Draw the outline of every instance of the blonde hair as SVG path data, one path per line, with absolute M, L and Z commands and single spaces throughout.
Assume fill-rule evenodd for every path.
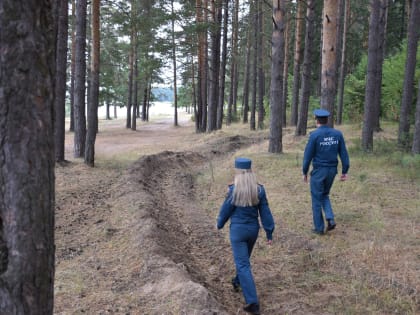
M 236 206 L 254 206 L 259 203 L 258 192 L 258 185 L 257 180 L 255 175 L 251 169 L 234 169 L 236 170 L 235 174 L 234 183 L 233 198 L 232 203 Z

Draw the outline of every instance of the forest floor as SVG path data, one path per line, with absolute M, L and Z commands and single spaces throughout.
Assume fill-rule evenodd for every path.
M 232 292 L 230 281 L 235 272 L 231 253 L 227 226 L 220 232 L 215 227 L 217 214 L 233 175 L 234 156 L 247 156 L 253 159 L 257 178 L 265 185 L 270 206 L 276 222 L 273 246 L 267 247 L 265 233 L 261 232 L 252 257 L 252 265 L 263 314 L 419 314 L 420 265 L 420 190 L 419 161 L 392 152 L 381 156 L 362 154 L 356 149 L 360 128 L 353 126 L 340 126 L 348 140 L 351 160 L 350 179 L 343 183 L 338 181 L 334 184 L 331 195 L 338 227 L 324 236 L 313 235 L 309 187 L 302 182 L 300 166 L 307 137 L 294 137 L 292 127 L 284 130 L 283 155 L 268 154 L 268 130 L 250 132 L 248 126 L 236 124 L 210 134 L 197 134 L 187 114 L 180 114 L 180 126 L 176 127 L 168 116 L 156 117 L 149 123 L 139 123 L 137 131 L 126 130 L 124 120 L 100 121 L 96 144 L 96 163 L 94 168 L 86 166 L 82 160 L 72 158 L 73 134 L 66 133 L 66 162 L 56 166 L 56 235 L 55 314 L 159 314 L 164 315 L 243 314 L 243 294 Z M 394 138 L 395 129 L 384 128 L 377 141 L 385 145 Z

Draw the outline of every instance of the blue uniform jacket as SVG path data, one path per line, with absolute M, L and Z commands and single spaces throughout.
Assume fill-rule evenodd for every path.
M 259 215 L 268 240 L 272 240 L 272 234 L 274 230 L 274 221 L 268 203 L 265 190 L 262 185 L 258 185 L 259 196 L 259 204 L 255 206 L 248 206 L 244 207 L 232 205 L 234 185 L 230 185 L 226 198 L 220 209 L 219 215 L 217 219 L 217 228 L 222 229 L 230 217 L 231 225 L 237 224 L 240 225 L 248 225 L 259 227 L 259 222 L 258 218 Z
M 304 175 L 308 174 L 309 167 L 312 160 L 313 169 L 321 167 L 336 167 L 338 164 L 337 156 L 339 155 L 342 163 L 342 174 L 347 174 L 350 165 L 349 158 L 343 135 L 340 131 L 325 125 L 319 127 L 310 134 L 308 142 L 304 152 L 303 164 L 302 169 Z

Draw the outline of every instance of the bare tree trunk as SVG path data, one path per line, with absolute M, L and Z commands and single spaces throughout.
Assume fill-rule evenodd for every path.
M 0 68 L 1 105 L 0 124 L 0 288 L 0 314 L 53 314 L 55 249 L 54 240 L 55 177 L 54 172 L 54 95 L 57 24 L 56 23 L 58 2 L 18 0 L 2 0 L 0 4 L 0 45 L 1 49 Z
M 327 109 L 330 113 L 328 124 L 333 127 L 334 121 L 334 107 L 336 95 L 336 82 L 337 66 L 336 62 L 337 38 L 337 24 L 338 4 L 337 0 L 324 0 L 323 21 L 322 57 L 321 91 L 321 108 Z
M 282 90 L 283 86 L 284 54 L 284 49 L 285 43 L 284 32 L 285 16 L 286 12 L 285 0 L 273 0 L 273 21 L 272 44 L 272 55 L 271 78 L 270 109 L 271 113 L 270 118 L 270 131 L 268 152 L 273 153 L 282 153 L 282 109 L 284 105 L 282 102 L 283 91 Z
M 346 49 L 347 35 L 348 22 L 350 14 L 350 0 L 343 0 L 345 3 L 343 16 L 344 18 L 343 24 L 342 41 L 341 58 L 340 65 L 341 63 L 338 84 L 339 98 L 338 102 L 337 111 L 336 124 L 342 124 L 343 109 L 344 107 L 343 103 L 344 103 L 343 99 L 344 93 L 344 84 L 346 71 L 345 64 Z
M 92 58 L 91 73 L 90 104 L 88 114 L 88 127 L 86 140 L 85 159 L 85 163 L 93 168 L 94 164 L 95 148 L 96 135 L 98 128 L 98 115 L 99 93 L 99 79 L 100 41 L 100 26 L 99 22 L 100 18 L 100 0 L 92 0 L 91 6 L 92 10 L 92 25 L 91 29 L 92 33 Z
M 198 82 L 198 91 L 197 96 L 198 114 L 196 118 L 199 122 L 199 128 L 196 132 L 205 132 L 207 127 L 207 31 L 203 30 L 200 30 L 198 36 L 198 72 L 197 76 Z M 206 20 L 205 15 L 207 8 L 207 1 L 203 0 L 196 0 L 196 17 L 197 25 L 204 25 Z
M 77 0 L 76 11 L 76 40 L 75 63 L 75 76 L 74 105 L 75 124 L 74 143 L 74 157 L 79 158 L 84 156 L 86 136 L 86 124 L 85 95 L 86 91 L 85 87 L 86 79 L 86 63 L 85 59 L 86 49 L 86 28 L 87 6 L 87 0 Z
M 251 27 L 252 23 L 249 23 L 249 25 L 247 29 L 247 40 L 246 53 L 244 82 L 243 95 L 243 123 L 248 123 L 249 103 L 249 95 L 250 79 L 251 65 L 250 67 L 251 59 L 251 48 L 252 50 L 251 41 Z M 250 16 L 249 20 L 252 21 Z
M 417 50 L 420 33 L 419 31 L 420 25 L 420 0 L 413 0 L 408 30 L 407 53 L 407 57 L 405 67 L 405 72 L 401 105 L 398 138 L 398 144 L 407 149 L 409 146 L 410 115 L 413 101 L 413 90 Z
M 264 107 L 265 85 L 265 77 L 263 65 L 263 59 L 264 45 L 263 38 L 264 34 L 263 29 L 263 14 L 262 1 L 257 2 L 258 7 L 257 11 L 258 17 L 258 36 L 257 51 L 258 57 L 257 55 L 258 73 L 258 93 L 257 91 L 258 98 L 257 102 L 258 106 L 258 120 L 257 125 L 260 130 L 264 128 L 264 121 L 265 111 Z
M 224 108 L 225 96 L 225 80 L 226 70 L 225 72 L 227 57 L 227 43 L 228 39 L 227 36 L 228 26 L 228 22 L 229 0 L 223 0 L 224 5 L 223 14 L 223 28 L 222 47 L 222 51 L 220 67 L 219 76 L 219 86 L 217 116 L 217 124 L 216 128 L 221 130 L 222 126 Z
M 171 28 L 172 34 L 172 52 L 173 72 L 173 76 L 174 102 L 174 126 L 178 126 L 178 115 L 177 94 L 177 68 L 176 55 L 175 34 L 175 18 L 174 13 L 175 15 L 174 6 L 174 2 L 175 1 L 171 0 L 171 11 L 172 15 L 171 22 L 172 30 Z
M 65 111 L 66 89 L 66 80 L 67 52 L 68 30 L 68 0 L 58 0 L 59 9 L 58 24 L 57 47 L 56 65 L 57 65 L 55 89 L 55 106 L 54 104 L 55 112 L 54 130 L 55 142 L 55 158 L 57 162 L 61 162 L 65 160 Z
M 378 62 L 377 62 L 379 50 L 379 41 L 377 40 L 379 35 L 381 0 L 370 0 L 371 13 L 370 14 L 368 49 L 368 58 L 367 73 L 366 86 L 364 110 L 364 115 L 362 135 L 362 149 L 366 151 L 373 151 L 373 134 L 375 117 L 374 119 L 375 111 L 374 106 L 376 97 L 380 97 L 377 93 L 377 87 L 376 82 L 378 74 Z
M 416 109 L 415 118 L 415 122 L 413 138 L 412 153 L 415 154 L 420 154 L 420 80 L 419 82 Z
M 251 106 L 250 129 L 252 130 L 256 130 L 256 114 L 257 92 L 257 80 L 258 74 L 257 70 L 258 58 L 257 60 L 258 52 L 257 54 L 258 46 L 258 33 L 255 29 L 253 40 L 253 64 L 252 69 L 253 67 L 252 75 L 253 73 L 251 96 L 252 94 L 251 102 Z M 254 17 L 254 27 L 258 26 L 258 0 L 254 0 L 254 9 L 253 13 Z
M 308 0 L 307 3 L 305 44 L 303 66 L 302 73 L 301 106 L 299 110 L 299 114 L 298 121 L 295 133 L 297 137 L 298 136 L 306 135 L 307 127 L 308 114 L 311 85 L 312 63 L 312 54 L 314 42 L 314 37 L 315 29 L 314 31 L 315 17 L 315 0 Z
M 74 131 L 74 102 L 75 68 L 75 61 L 76 39 L 76 0 L 72 0 L 72 29 L 71 40 L 71 62 L 70 95 L 70 120 L 69 131 Z
M 374 103 L 373 128 L 375 132 L 381 131 L 380 122 L 380 116 L 382 88 L 382 67 L 385 55 L 385 34 L 387 22 L 387 9 L 388 5 L 387 4 L 388 0 L 381 0 L 379 23 L 378 29 L 379 31 L 377 39 L 379 41 L 378 45 L 377 64 L 378 73 L 376 83 L 377 95 L 380 96 L 376 98 Z
M 289 40 L 290 32 L 290 12 L 286 9 L 285 17 L 284 46 L 284 64 L 283 77 L 282 98 L 282 102 L 281 115 L 282 127 L 285 127 L 287 122 L 286 117 L 286 113 L 288 97 L 288 81 L 289 63 L 288 58 L 289 60 L 289 44 L 290 38 Z
M 217 112 L 219 85 L 220 55 L 221 23 L 221 11 L 220 0 L 211 0 L 212 27 L 210 32 L 211 46 L 211 54 L 209 74 L 209 92 L 208 115 L 208 120 L 207 131 L 211 132 L 217 129 Z
M 300 73 L 302 54 L 302 42 L 301 44 L 303 29 L 304 22 L 305 2 L 302 0 L 297 0 L 296 32 L 295 39 L 294 57 L 293 80 L 292 98 L 291 111 L 290 123 L 293 127 L 297 125 L 299 108 L 299 101 L 300 79 Z
M 137 120 L 139 108 L 138 103 L 138 56 L 137 33 L 136 35 L 136 41 L 135 39 L 136 44 L 134 46 L 134 59 L 133 80 L 133 98 L 132 109 L 131 126 L 131 130 L 135 131 L 137 128 Z

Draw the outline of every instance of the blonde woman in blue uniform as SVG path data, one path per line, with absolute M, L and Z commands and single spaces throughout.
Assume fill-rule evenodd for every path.
M 259 218 L 265 231 L 268 245 L 272 245 L 272 236 L 274 229 L 274 220 L 270 209 L 268 203 L 264 187 L 258 183 L 256 177 L 251 168 L 252 161 L 247 158 L 235 158 L 235 173 L 234 184 L 229 186 L 227 195 L 224 202 L 221 207 L 217 221 L 217 228 L 221 230 L 230 218 L 230 238 L 237 274 L 232 280 L 232 284 L 235 291 L 237 291 L 241 288 L 246 303 L 244 310 L 249 313 L 256 315 L 260 314 L 260 308 L 250 262 L 250 257 L 257 238 L 260 227 Z
M 340 157 L 342 167 L 340 180 L 344 182 L 347 178 L 347 174 L 350 166 L 350 162 L 343 135 L 340 131 L 330 127 L 327 125 L 330 114 L 326 109 L 316 109 L 314 113 L 317 125 L 317 129 L 310 134 L 308 142 L 305 148 L 302 169 L 304 183 L 308 182 L 308 174 L 310 165 L 312 162 L 312 168 L 310 182 L 311 197 L 312 201 L 313 221 L 314 227 L 313 232 L 320 235 L 325 234 L 324 213 L 327 224 L 326 231 L 333 230 L 336 226 L 334 215 L 329 196 L 330 190 L 337 174 L 338 156 Z

